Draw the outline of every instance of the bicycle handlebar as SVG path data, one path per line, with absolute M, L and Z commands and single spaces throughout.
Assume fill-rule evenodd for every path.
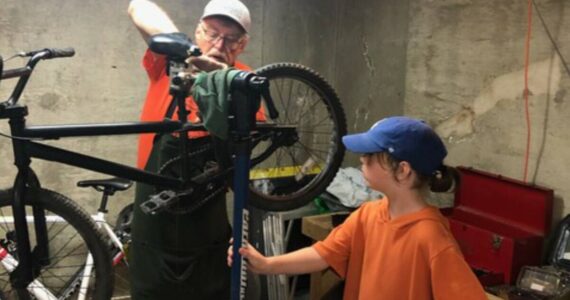
M 8 100 L 0 103 L 0 107 L 8 105 L 12 105 L 16 104 L 23 91 L 32 72 L 35 66 L 40 60 L 74 56 L 75 52 L 73 48 L 67 47 L 69 48 L 46 48 L 39 50 L 18 53 L 16 56 L 25 57 L 30 57 L 25 67 L 17 68 L 16 69 L 2 70 L 0 79 L 20 78 L 13 91 L 12 94 Z
M 22 57 L 31 57 L 26 67 L 18 68 L 14 69 L 4 70 L 1 73 L 1 79 L 5 79 L 17 77 L 21 77 L 30 74 L 33 68 L 38 61 L 44 59 L 50 59 L 64 57 L 71 57 L 75 55 L 75 51 L 74 48 L 69 47 L 67 48 L 48 48 L 26 52 L 22 52 L 16 55 Z

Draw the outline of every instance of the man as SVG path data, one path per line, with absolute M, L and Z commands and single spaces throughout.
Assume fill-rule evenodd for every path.
M 229 289 L 230 271 L 224 264 L 225 251 L 231 232 L 227 217 L 223 193 L 194 212 L 190 213 L 162 212 L 152 216 L 141 213 L 139 205 L 158 192 L 153 186 L 137 184 L 133 221 L 132 244 L 129 253 L 132 298 L 136 300 L 147 299 L 229 299 Z M 248 9 L 239 0 L 212 0 L 206 6 L 203 14 L 195 30 L 194 41 L 203 52 L 202 56 L 189 59 L 189 63 L 194 70 L 209 71 L 230 67 L 249 69 L 236 60 L 247 45 L 251 21 Z M 143 59 L 143 65 L 149 77 L 149 86 L 141 117 L 141 121 L 160 121 L 166 117 L 177 119 L 176 113 L 166 116 L 173 98 L 169 94 L 169 79 L 166 73 L 166 58 L 147 49 Z M 154 3 L 147 0 L 131 0 L 128 10 L 129 16 L 146 41 L 154 34 L 180 32 L 165 12 Z M 167 161 L 179 155 L 177 141 L 172 135 L 142 134 L 139 141 L 138 167 L 155 172 Z M 198 108 L 193 99 L 189 98 L 185 102 L 190 112 L 189 122 L 199 122 Z M 204 142 L 205 132 L 190 132 L 191 147 Z M 198 172 L 206 158 L 202 157 L 192 157 L 192 172 Z

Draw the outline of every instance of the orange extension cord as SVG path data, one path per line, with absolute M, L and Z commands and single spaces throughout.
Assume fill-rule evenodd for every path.
M 523 94 L 525 107 L 525 113 L 527 129 L 527 134 L 526 147 L 524 159 L 524 166 L 523 181 L 527 183 L 528 172 L 528 168 L 530 152 L 531 134 L 531 123 L 529 109 L 529 100 L 528 75 L 529 66 L 530 48 L 530 44 L 532 24 L 532 0 L 528 0 L 528 10 L 527 33 L 525 45 L 525 55 L 524 78 L 524 90 Z

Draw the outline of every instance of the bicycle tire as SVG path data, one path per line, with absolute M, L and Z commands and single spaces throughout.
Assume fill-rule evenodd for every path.
M 289 146 L 281 146 L 269 157 L 251 168 L 250 204 L 264 210 L 275 211 L 291 210 L 303 206 L 323 192 L 334 178 L 343 160 L 345 149 L 340 138 L 347 133 L 345 114 L 337 94 L 328 82 L 317 72 L 305 66 L 294 63 L 275 63 L 256 69 L 255 74 L 268 78 L 270 83 L 270 92 L 280 116 L 273 121 L 266 115 L 267 122 L 282 125 L 294 125 L 299 139 Z M 252 151 L 252 161 L 269 146 L 268 142 L 261 142 Z
M 79 293 L 78 277 L 83 275 L 88 251 L 93 255 L 94 269 L 87 293 L 87 299 L 105 300 L 111 298 L 113 292 L 114 274 L 111 265 L 111 259 L 104 236 L 95 223 L 85 211 L 69 198 L 55 192 L 44 189 L 29 190 L 26 202 L 26 209 L 30 217 L 32 206 L 40 205 L 45 211 L 47 216 L 54 216 L 62 218 L 65 222 L 55 222 L 47 223 L 50 255 L 49 264 L 41 268 L 39 275 L 36 279 L 42 283 L 45 288 L 59 299 L 76 299 Z M 4 248 L 10 249 L 9 253 L 15 256 L 16 243 L 11 237 L 15 232 L 13 224 L 6 220 L 12 215 L 11 205 L 12 195 L 12 190 L 0 190 L 0 235 Z M 22 291 L 22 289 L 14 290 L 10 284 L 8 271 L 0 265 L 0 290 L 7 299 L 37 298 L 33 294 L 44 292 L 44 290 L 36 290 L 32 292 Z M 35 235 L 33 223 L 28 221 L 28 227 L 32 247 L 35 247 Z M 15 296 L 23 292 L 25 296 Z M 10 242 L 10 246 L 5 245 Z

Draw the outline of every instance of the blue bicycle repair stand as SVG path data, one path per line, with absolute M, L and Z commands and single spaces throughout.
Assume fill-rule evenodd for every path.
M 247 270 L 243 258 L 239 253 L 239 249 L 244 246 L 248 239 L 249 212 L 247 208 L 247 202 L 249 194 L 249 180 L 251 145 L 251 130 L 255 128 L 255 116 L 260 103 L 260 96 L 263 91 L 267 91 L 268 83 L 266 79 L 249 72 L 240 72 L 233 80 L 231 86 L 230 111 L 230 135 L 233 140 L 235 158 L 234 163 L 235 168 L 233 177 L 234 195 L 233 230 L 233 261 L 231 273 L 231 300 L 241 300 L 245 298 L 245 292 L 247 284 Z M 272 110 L 275 110 L 271 102 Z

